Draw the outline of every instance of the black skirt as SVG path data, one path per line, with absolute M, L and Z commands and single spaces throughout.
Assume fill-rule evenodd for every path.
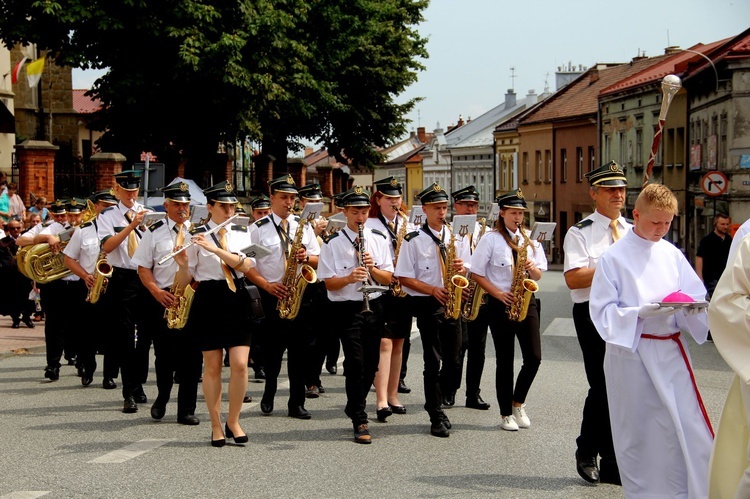
M 245 303 L 241 299 L 241 295 L 230 290 L 225 281 L 212 280 L 200 282 L 196 290 L 186 326 L 187 331 L 201 351 L 207 351 L 225 349 L 236 346 L 250 346 L 251 338 L 251 325 Z

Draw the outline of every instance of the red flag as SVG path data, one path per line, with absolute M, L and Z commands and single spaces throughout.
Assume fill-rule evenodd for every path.
M 12 73 L 12 84 L 16 84 L 18 80 L 19 72 L 20 74 L 21 69 L 28 58 L 27 57 L 23 57 L 14 67 Z

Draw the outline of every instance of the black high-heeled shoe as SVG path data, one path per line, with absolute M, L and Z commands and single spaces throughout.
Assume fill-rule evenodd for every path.
M 213 433 L 212 431 L 210 443 L 211 441 L 211 446 L 216 447 L 222 447 L 226 445 L 226 437 L 216 440 L 213 439 Z
M 227 438 L 229 438 L 233 439 L 236 444 L 243 444 L 248 442 L 248 436 L 246 435 L 239 436 L 235 436 L 226 423 L 225 424 L 225 433 Z
M 386 407 L 379 409 L 377 409 L 376 413 L 378 422 L 386 422 L 387 417 L 388 417 L 392 414 L 392 410 L 390 406 L 386 406 Z

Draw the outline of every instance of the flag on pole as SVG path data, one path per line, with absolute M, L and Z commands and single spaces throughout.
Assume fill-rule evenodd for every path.
M 18 80 L 18 77 L 23 66 L 23 65 L 28 59 L 27 57 L 23 57 L 14 67 L 12 73 L 12 84 L 16 84 Z
M 44 57 L 42 57 L 28 64 L 27 69 L 27 77 L 30 89 L 37 86 L 41 78 L 44 65 Z

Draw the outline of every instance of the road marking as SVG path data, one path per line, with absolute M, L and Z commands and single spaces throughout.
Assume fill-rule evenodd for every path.
M 575 329 L 573 318 L 555 318 L 544 331 L 543 335 L 550 336 L 577 337 Z
M 15 491 L 5 495 L 1 496 L 0 495 L 0 499 L 34 499 L 48 494 L 52 491 Z
M 110 463 L 121 463 L 127 461 L 172 441 L 172 439 L 144 439 L 125 447 L 114 451 L 89 461 L 88 463 Z

